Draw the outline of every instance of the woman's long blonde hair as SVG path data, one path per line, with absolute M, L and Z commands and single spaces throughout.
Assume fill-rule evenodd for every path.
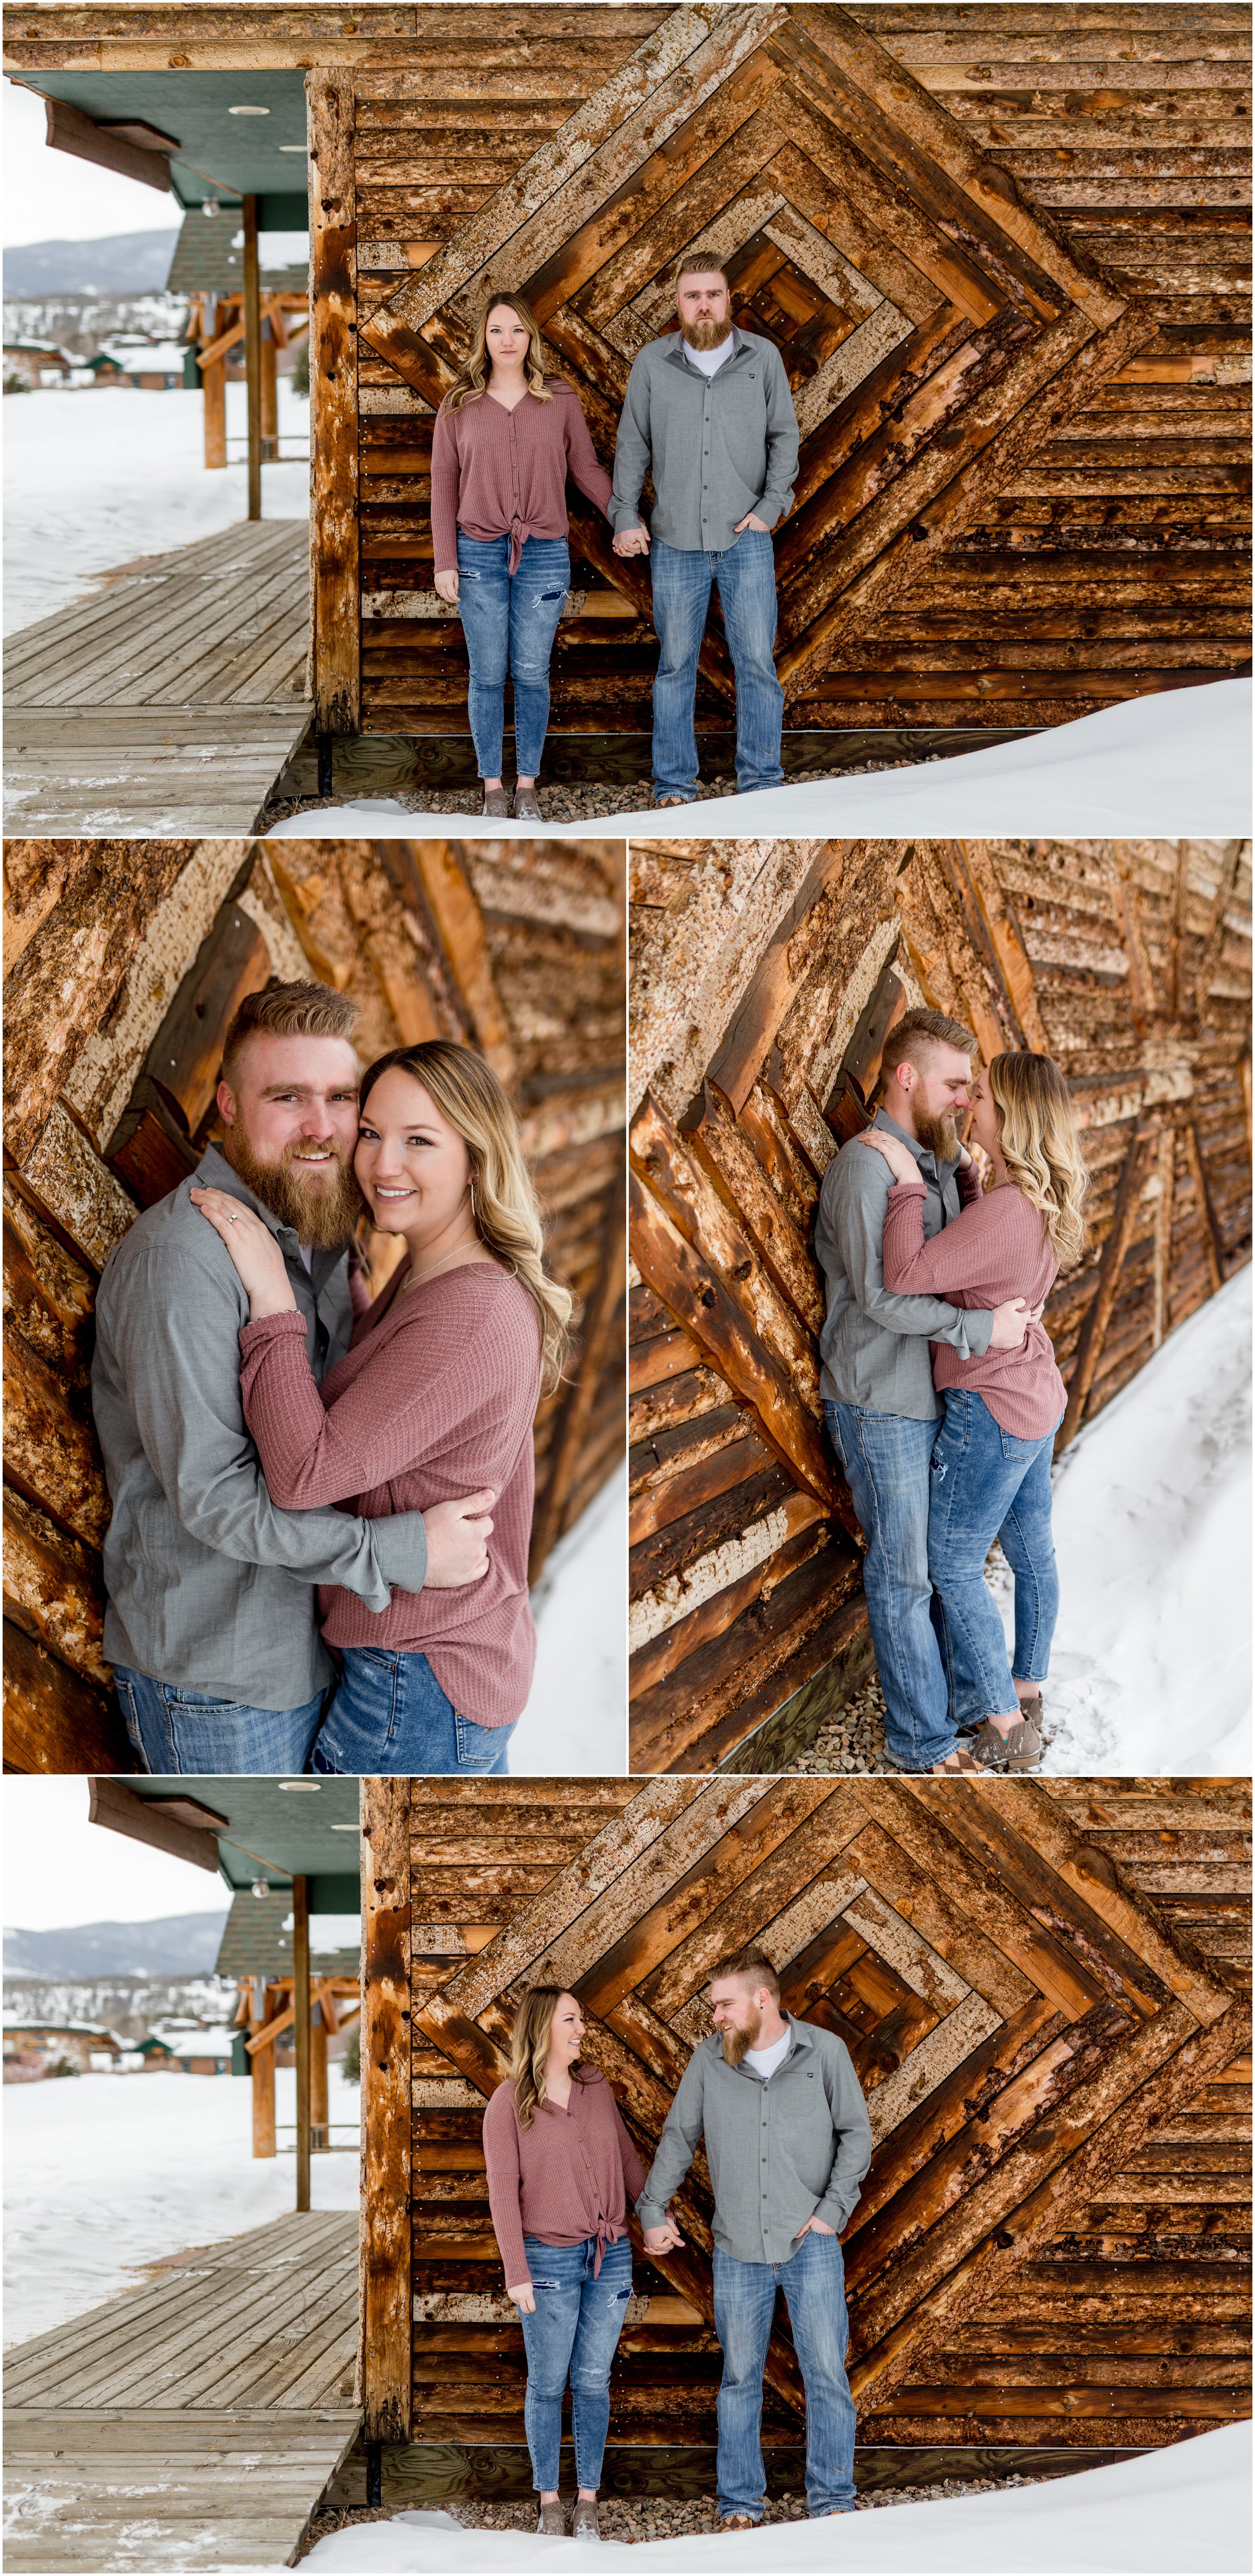
M 546 2098 L 545 2069 L 555 2010 L 567 1988 L 539 1986 L 530 1989 L 519 2004 L 512 2023 L 510 2071 L 520 2127 L 531 2126 L 537 2110 L 544 2106 Z M 582 2084 L 589 2078 L 578 2059 L 571 2068 L 572 2080 Z
M 471 349 L 441 406 L 442 412 L 455 413 L 485 392 L 492 364 L 487 348 L 487 329 L 492 312 L 501 305 L 513 311 L 529 333 L 529 346 L 524 365 L 528 391 L 542 402 L 553 398 L 546 385 L 540 327 L 528 303 L 514 291 L 492 291 L 483 302 L 478 315 Z
M 394 1050 L 376 1061 L 363 1077 L 358 1105 L 363 1112 L 371 1089 L 382 1074 L 395 1067 L 405 1070 L 419 1082 L 467 1146 L 471 1166 L 475 1228 L 482 1242 L 516 1277 L 536 1306 L 541 1336 L 542 1392 L 550 1392 L 561 1381 L 568 1345 L 573 1295 L 544 1271 L 543 1234 L 537 1197 L 520 1148 L 517 1117 L 501 1084 L 486 1060 L 471 1049 L 445 1040 L 433 1040 Z
M 1080 1151 L 1078 1117 L 1065 1077 L 1051 1057 L 1025 1051 L 994 1056 L 988 1067 L 990 1093 L 998 1113 L 1001 1151 L 1010 1180 L 1042 1214 L 1049 1239 L 1062 1267 L 1078 1262 L 1084 1245 L 1083 1205 L 1089 1186 L 1089 1176 Z

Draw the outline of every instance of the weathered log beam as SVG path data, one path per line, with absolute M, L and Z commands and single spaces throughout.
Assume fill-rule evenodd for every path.
M 412 1782 L 401 1777 L 361 1781 L 362 2000 L 361 2053 L 364 2105 L 361 2258 L 360 2386 L 365 2439 L 371 2442 L 407 2442 L 412 2438 L 413 2406 L 411 2256 L 411 2042 L 409 1977 L 411 1914 L 409 1838 Z

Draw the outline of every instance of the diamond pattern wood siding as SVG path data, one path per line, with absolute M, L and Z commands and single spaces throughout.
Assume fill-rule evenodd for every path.
M 1070 1393 L 1061 1444 L 1131 1378 L 1172 1330 L 1250 1256 L 1249 845 L 1237 842 L 666 842 L 633 845 L 630 1381 L 632 1769 L 779 1768 L 815 1731 L 871 1655 L 861 1588 L 859 1535 L 823 1429 L 816 1345 L 825 1302 L 811 1243 L 819 1185 L 840 1144 L 865 1124 L 892 1022 L 920 1001 L 953 1013 L 975 1031 L 983 1057 L 1024 1046 L 1052 1053 L 1066 1070 L 1080 1109 L 1092 1182 L 1083 1265 L 1057 1283 L 1045 1316 Z
M 600 842 L 279 842 L 262 849 L 236 842 L 23 842 L 6 850 L 5 1343 L 5 1761 L 11 1768 L 80 1771 L 132 1766 L 101 1650 L 103 1599 L 99 1560 L 110 1507 L 90 1411 L 90 1321 L 98 1272 L 137 1215 L 184 1179 L 213 1130 L 221 1036 L 239 999 L 268 980 L 318 977 L 359 1002 L 358 1046 L 365 1063 L 396 1046 L 442 1035 L 481 1050 L 511 1092 L 545 1216 L 548 1263 L 574 1293 L 576 1334 L 568 1380 L 537 1412 L 533 1572 L 610 1474 L 624 1449 L 623 845 Z M 396 1240 L 376 1237 L 372 1252 L 388 1275 Z
M 865 2440 L 1156 2443 L 1248 2411 L 1240 2337 L 1247 2190 L 1243 2146 L 1245 1784 L 732 1780 L 365 1783 L 368 1838 L 391 1851 L 386 1974 L 398 1979 L 397 1910 L 408 1854 L 410 2031 L 366 2071 L 366 2134 L 374 2138 L 376 2092 L 392 2105 L 399 2062 L 411 2072 L 409 2168 L 380 2163 L 363 2219 L 368 2263 L 410 2266 L 413 2294 L 413 2440 L 522 2441 L 523 2349 L 488 2219 L 480 2130 L 483 2101 L 504 2077 L 510 2012 L 530 1982 L 569 1983 L 588 2020 L 587 2054 L 608 2076 L 647 2159 L 691 2049 L 710 2027 L 705 1988 L 715 1959 L 753 1936 L 777 1963 L 788 2008 L 844 2037 L 869 2098 L 876 2156 L 845 2242 L 851 2317 L 851 2376 Z M 687 2247 L 673 2259 L 637 2264 L 635 2297 L 611 2385 L 612 2441 L 710 2442 L 720 2361 L 712 2332 L 709 2193 L 700 2159 L 682 2196 Z M 767 2440 L 802 2439 L 798 2367 L 780 2315 L 767 2364 Z
M 1117 66 L 1102 8 L 990 10 L 782 5 L 531 12 L 428 10 L 413 62 L 337 75 L 320 106 L 334 191 L 326 296 L 356 320 L 358 359 L 333 316 L 323 389 L 327 540 L 337 564 L 319 642 L 323 720 L 412 734 L 465 731 L 466 649 L 431 586 L 430 418 L 451 382 L 485 286 L 520 286 L 539 313 L 551 368 L 576 384 L 607 466 L 632 357 L 669 324 L 675 260 L 699 242 L 728 263 L 737 320 L 781 349 L 803 433 L 795 506 L 775 535 L 780 612 L 777 658 L 792 727 L 1053 724 L 1126 696 L 1232 670 L 1249 652 L 1245 575 L 1249 344 L 1241 227 L 1249 29 L 1240 9 L 1124 11 Z M 601 516 L 572 493 L 573 598 L 555 649 L 552 725 L 561 732 L 644 728 L 655 657 L 647 569 L 614 556 Z M 698 720 L 706 731 L 732 723 L 730 664 L 716 608 L 703 650 Z M 353 513 L 360 531 L 360 699 L 344 669 Z

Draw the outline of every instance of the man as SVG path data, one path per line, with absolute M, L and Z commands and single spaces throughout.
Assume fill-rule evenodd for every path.
M 930 1340 L 951 1343 L 963 1359 L 1020 1346 L 1029 1316 L 1024 1300 L 1012 1300 L 992 1311 L 963 1311 L 936 1297 L 894 1295 L 883 1286 L 882 1243 L 891 1174 L 881 1156 L 851 1143 L 844 1147 L 825 1175 L 817 1215 L 814 1247 L 828 1287 L 827 1317 L 820 1337 L 821 1385 L 826 1421 L 865 1536 L 864 1589 L 886 1709 L 886 1737 L 893 1760 L 905 1771 L 926 1772 L 955 1756 L 944 1632 L 928 1573 L 929 1470 L 942 1403 L 933 1386 Z M 892 1028 L 886 1047 L 882 1105 L 873 1122 L 908 1145 L 925 1186 L 924 1233 L 929 1241 L 961 1212 L 956 1177 L 962 1155 L 955 1118 L 967 1108 L 974 1038 L 962 1024 L 937 1011 L 916 1008 Z
M 783 2289 L 806 2396 L 806 2492 L 808 2516 L 853 2510 L 854 2410 L 844 2366 L 848 2336 L 840 2233 L 853 2213 L 871 2157 L 870 2124 L 857 2078 L 843 2042 L 827 2030 L 781 2014 L 779 1977 L 764 1953 L 751 1946 L 717 1964 L 709 1988 L 714 2032 L 697 2047 L 683 2076 L 637 2207 L 647 2252 L 661 2254 L 683 2240 L 665 2212 L 703 2137 L 714 2194 L 714 2317 L 725 2364 L 718 2399 L 718 2506 L 722 2529 L 745 2530 L 762 2519 L 765 2479 L 760 2437 L 762 2385 L 777 2286 Z
M 798 454 L 798 428 L 784 365 L 773 342 L 732 325 L 727 272 L 697 255 L 683 266 L 676 280 L 677 331 L 647 345 L 633 362 L 617 439 L 612 510 L 618 554 L 651 554 L 654 621 L 661 649 L 654 689 L 653 792 L 657 806 L 683 805 L 696 797 L 698 768 L 694 713 L 698 660 L 713 581 L 717 584 L 736 681 L 738 792 L 779 784 L 783 697 L 772 660 L 777 611 L 771 530 L 791 505 Z M 638 506 L 645 475 L 652 470 L 656 497 L 651 532 L 642 523 Z
M 299 1772 L 306 1762 L 335 1670 L 317 1631 L 315 1586 L 340 1583 L 381 1611 L 395 1587 L 460 1586 L 486 1571 L 489 1494 L 371 1522 L 330 1509 L 286 1513 L 273 1506 L 241 1410 L 239 1331 L 249 1318 L 249 1299 L 222 1242 L 188 1197 L 191 1186 L 216 1186 L 258 1214 L 279 1243 L 305 1328 L 309 1363 L 319 1381 L 347 1349 L 353 1322 L 346 1253 L 361 1202 L 350 1164 L 357 1136 L 358 1063 L 351 1040 L 358 1009 L 345 997 L 314 983 L 292 983 L 246 997 L 227 1031 L 217 1098 L 226 1133 L 179 1189 L 141 1215 L 107 1262 L 99 1290 L 92 1401 L 114 1510 L 103 1553 L 108 1603 L 103 1637 L 131 1741 L 152 1772 Z

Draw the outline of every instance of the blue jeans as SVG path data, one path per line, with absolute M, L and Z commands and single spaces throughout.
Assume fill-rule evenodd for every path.
M 653 761 L 655 801 L 673 795 L 692 802 L 696 793 L 698 762 L 694 715 L 698 662 L 713 580 L 718 587 L 728 645 L 735 669 L 737 726 L 736 773 L 739 792 L 780 784 L 783 695 L 772 658 L 777 618 L 773 542 L 767 532 L 746 529 L 726 551 L 679 550 L 654 537 L 650 555 L 654 622 L 661 650 L 653 691 Z
M 520 2313 L 528 2370 L 524 2421 L 537 2492 L 558 2491 L 563 2394 L 570 2377 L 577 2486 L 594 2490 L 599 2486 L 609 2419 L 609 2376 L 632 2289 L 631 2246 L 626 2234 L 604 2249 L 599 2277 L 594 2278 L 596 2238 L 560 2248 L 525 2235 L 524 2244 L 536 2304 L 534 2314 Z
M 886 1708 L 886 1739 L 893 1759 L 904 1771 L 923 1772 L 942 1761 L 954 1746 L 941 1604 L 935 1600 L 929 1570 L 929 1469 L 938 1423 L 825 1401 L 825 1417 L 867 1544 L 863 1575 L 868 1614 Z
M 1036 1439 L 1019 1439 L 1001 1429 L 981 1396 L 973 1390 L 947 1388 L 944 1421 L 937 1432 L 931 1463 L 927 1566 L 943 1609 L 956 1722 L 963 1724 L 994 1714 L 1016 1714 L 1017 1700 L 1012 1680 L 1044 1680 L 1058 1612 L 1059 1590 L 1051 1526 L 1051 1459 L 1056 1428 Z M 996 1536 L 1015 1576 L 1015 1644 L 1013 1665 L 1008 1663 L 1002 1619 L 984 1575 L 986 1556 Z
M 312 1766 L 316 1772 L 357 1774 L 505 1774 L 506 1748 L 515 1722 L 499 1728 L 482 1727 L 458 1714 L 441 1688 L 426 1657 L 422 1653 L 370 1647 L 343 1649 L 341 1680 L 315 1744 Z
M 301 1708 L 278 1712 L 231 1702 L 219 1694 L 203 1693 L 160 1682 L 120 1666 L 114 1666 L 115 1686 L 127 1733 L 142 1770 L 159 1775 L 302 1773 L 309 1758 L 327 1693 L 321 1691 Z
M 542 758 L 550 708 L 549 665 L 553 640 L 571 580 L 567 540 L 525 538 L 517 571 L 509 574 L 510 536 L 478 541 L 458 532 L 459 609 L 470 665 L 468 709 L 480 777 L 501 776 L 506 671 L 513 677 L 516 774 L 535 778 Z
M 788 2261 L 778 2264 L 744 2262 L 715 2248 L 713 2259 L 714 2322 L 725 2360 L 718 2400 L 717 2498 L 721 2517 L 747 2513 L 756 2522 L 762 2516 L 765 2482 L 760 2436 L 763 2379 L 777 2286 L 783 2289 L 806 2398 L 806 2494 L 808 2515 L 817 2516 L 854 2509 L 853 2467 L 856 2418 L 845 2369 L 848 2333 L 842 2252 L 838 2236 L 806 2233 Z

